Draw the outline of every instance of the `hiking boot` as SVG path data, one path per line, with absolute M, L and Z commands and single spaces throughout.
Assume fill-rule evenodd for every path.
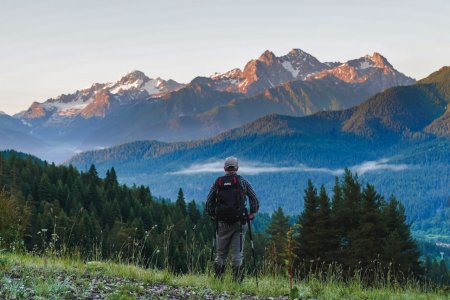
M 237 267 L 233 266 L 232 274 L 233 276 L 233 281 L 237 283 L 241 283 L 243 281 L 244 277 L 244 268 L 241 266 Z
M 220 278 L 222 277 L 225 270 L 225 265 L 221 265 L 215 264 L 214 269 L 215 267 L 215 278 Z

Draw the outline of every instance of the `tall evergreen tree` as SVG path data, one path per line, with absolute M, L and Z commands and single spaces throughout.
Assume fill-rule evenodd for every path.
M 315 238 L 319 246 L 316 254 L 323 262 L 330 263 L 335 261 L 335 255 L 338 248 L 338 240 L 333 226 L 330 205 L 330 201 L 324 186 L 322 185 L 320 189 L 318 200 L 317 222 L 316 229 L 316 234 Z
M 342 218 L 344 235 L 348 238 L 350 231 L 357 227 L 359 224 L 360 217 L 361 199 L 361 193 L 360 186 L 357 175 L 353 176 L 350 170 L 346 169 L 345 171 L 342 188 L 343 198 L 343 210 L 344 218 Z
M 299 217 L 298 222 L 300 228 L 300 232 L 296 238 L 295 252 L 296 258 L 294 262 L 294 267 L 298 270 L 302 267 L 309 270 L 310 262 L 314 262 L 317 257 L 317 255 L 320 245 L 317 243 L 316 236 L 318 201 L 317 189 L 312 184 L 311 180 L 308 180 L 307 187 L 304 192 L 304 210 Z
M 372 185 L 367 185 L 363 191 L 362 196 L 362 206 L 360 212 L 361 213 L 359 226 L 353 229 L 350 233 L 352 243 L 349 248 L 349 260 L 351 265 L 356 265 L 359 263 L 364 270 L 375 263 L 377 263 L 375 260 L 382 254 L 384 241 L 387 231 L 383 219 L 381 209 L 382 203 L 383 205 L 382 197 L 377 193 Z
M 405 274 L 413 273 L 418 275 L 423 273 L 423 271 L 419 261 L 420 253 L 414 240 L 411 235 L 410 225 L 406 223 L 406 217 L 403 205 L 397 201 L 395 197 L 391 197 L 387 205 L 384 210 L 383 215 L 388 233 L 383 248 L 383 253 L 382 257 L 387 265 L 391 264 L 395 271 Z
M 97 170 L 94 164 L 91 164 L 91 165 L 89 169 L 87 174 L 88 178 L 89 181 L 95 183 L 95 184 L 99 184 L 100 182 L 100 178 L 99 178 Z
M 39 200 L 42 201 L 51 201 L 51 186 L 50 181 L 46 173 L 44 173 L 41 178 L 38 186 L 39 194 Z
M 266 231 L 269 235 L 269 239 L 271 244 L 270 248 L 274 263 L 278 266 L 283 266 L 286 255 L 287 234 L 290 228 L 289 219 L 284 213 L 280 206 L 272 215 L 272 217 L 268 227 Z
M 345 234 L 345 227 L 344 225 L 346 221 L 346 212 L 344 208 L 344 202 L 342 188 L 339 177 L 335 176 L 335 183 L 333 188 L 332 207 L 331 215 L 332 217 L 332 226 L 334 230 L 335 237 L 334 238 L 337 244 L 334 256 L 334 261 L 341 264 L 343 263 L 343 249 L 347 242 Z
M 176 206 L 182 214 L 184 216 L 185 216 L 187 212 L 186 209 L 186 204 L 184 194 L 182 188 L 180 188 L 178 192 L 178 194 L 176 202 Z
M 351 270 L 354 265 L 355 261 L 352 255 L 353 255 L 351 245 L 353 242 L 351 232 L 359 227 L 361 214 L 361 196 L 360 185 L 357 176 L 352 174 L 350 170 L 346 168 L 341 188 L 342 192 L 342 205 L 340 210 L 335 213 L 335 218 L 339 220 L 340 234 L 339 261 L 343 266 L 344 270 Z
M 117 175 L 115 170 L 113 166 L 110 170 L 107 170 L 105 179 L 105 183 L 106 187 L 114 187 L 118 186 L 118 184 Z
M 190 202 L 189 202 L 187 206 L 187 213 L 189 218 L 191 222 L 191 224 L 198 224 L 201 220 L 201 214 L 197 207 L 196 202 L 194 201 Z

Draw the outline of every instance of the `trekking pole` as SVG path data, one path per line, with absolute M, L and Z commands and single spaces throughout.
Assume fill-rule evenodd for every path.
M 212 261 L 214 260 L 214 256 L 215 242 L 216 238 L 214 235 L 214 239 L 213 237 L 212 242 L 211 253 L 210 257 Z
M 215 261 L 214 260 L 214 252 L 216 241 L 216 237 L 215 235 L 212 241 L 211 253 L 210 258 L 211 262 Z M 208 268 L 208 276 L 210 276 L 210 269 L 212 268 Z
M 217 241 L 218 227 L 218 223 L 217 210 L 216 213 L 214 220 L 214 223 L 215 227 L 214 236 L 212 242 L 211 253 L 210 258 L 213 263 L 214 261 L 214 251 L 217 246 Z M 210 274 L 210 267 L 208 270 L 208 277 Z
M 254 267 L 256 282 L 257 288 L 258 286 L 258 274 L 256 261 L 256 257 L 255 253 L 253 240 L 252 235 L 250 220 L 247 208 L 245 208 L 245 215 L 247 220 L 248 226 L 249 236 L 251 244 L 252 254 L 253 255 Z

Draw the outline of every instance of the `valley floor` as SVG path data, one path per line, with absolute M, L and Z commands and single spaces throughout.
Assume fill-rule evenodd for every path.
M 0 253 L 0 299 L 289 299 L 289 280 L 285 277 L 264 277 L 260 279 L 259 287 L 257 288 L 254 278 L 246 278 L 241 285 L 233 284 L 228 276 L 222 281 L 215 280 L 206 274 L 174 275 L 166 271 L 139 268 L 131 265 L 106 262 L 84 262 L 80 259 L 60 258 L 48 258 L 31 255 L 4 253 Z M 300 299 L 450 299 L 450 291 L 438 290 L 412 284 L 405 287 L 393 286 L 366 289 L 358 281 L 352 281 L 346 284 L 335 281 L 329 278 L 324 279 L 313 278 L 295 283 Z

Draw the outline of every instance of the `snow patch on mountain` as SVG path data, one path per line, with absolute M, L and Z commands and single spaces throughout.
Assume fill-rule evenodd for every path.
M 298 74 L 299 74 L 300 70 L 298 70 L 294 69 L 291 63 L 292 62 L 287 61 L 283 61 L 282 64 L 283 67 L 292 74 L 293 78 L 297 78 Z M 305 57 L 304 59 L 306 59 Z
M 74 116 L 80 113 L 80 111 L 87 107 L 94 99 L 92 97 L 86 100 L 79 94 L 74 100 L 70 102 L 54 101 L 48 101 L 41 104 L 42 107 L 47 111 L 56 111 L 56 116 L 70 117 Z
M 134 88 L 138 88 L 142 86 L 143 80 L 139 79 L 131 83 L 123 84 L 118 85 L 108 91 L 112 94 L 116 94 L 122 91 L 126 91 Z
M 360 63 L 359 69 L 362 70 L 367 69 L 375 66 L 374 65 L 371 61 L 364 61 Z

